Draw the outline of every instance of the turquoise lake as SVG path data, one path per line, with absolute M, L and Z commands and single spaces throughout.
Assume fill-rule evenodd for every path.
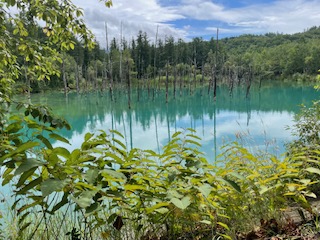
M 112 102 L 109 92 L 69 93 L 67 97 L 62 93 L 48 93 L 32 95 L 32 102 L 46 104 L 52 108 L 57 115 L 62 116 L 72 125 L 72 131 L 61 130 L 61 134 L 70 140 L 71 145 L 63 145 L 71 150 L 80 146 L 86 132 L 95 132 L 99 130 L 116 130 L 123 134 L 127 149 L 135 148 L 150 149 L 160 152 L 162 147 L 166 144 L 174 132 L 189 128 L 194 128 L 201 139 L 202 149 L 209 161 L 214 161 L 215 157 L 220 151 L 221 146 L 236 140 L 253 150 L 267 150 L 279 156 L 285 150 L 284 144 L 292 140 L 293 136 L 287 128 L 292 126 L 294 114 L 298 112 L 301 104 L 310 105 L 311 101 L 319 98 L 319 93 L 310 86 L 306 86 L 268 82 L 260 89 L 254 85 L 251 89 L 250 96 L 246 98 L 245 88 L 241 87 L 235 88 L 231 96 L 227 87 L 218 87 L 216 102 L 206 88 L 196 90 L 191 92 L 187 89 L 177 90 L 176 97 L 170 89 L 168 103 L 166 103 L 164 90 L 153 93 L 152 90 L 143 89 L 138 92 L 135 88 L 131 92 L 131 109 L 129 109 L 127 91 L 114 91 Z M 62 143 L 54 143 L 56 147 Z

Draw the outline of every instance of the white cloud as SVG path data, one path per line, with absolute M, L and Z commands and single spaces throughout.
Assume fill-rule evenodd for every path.
M 219 1 L 219 4 L 214 1 L 206 0 L 180 0 L 179 4 L 175 1 L 170 2 L 170 6 L 162 6 L 158 0 L 138 0 L 132 1 L 118 0 L 114 0 L 114 5 L 108 10 L 103 3 L 96 0 L 91 1 L 73 0 L 74 3 L 84 9 L 85 19 L 89 27 L 93 32 L 102 46 L 105 46 L 105 37 L 104 22 L 108 22 L 108 27 L 109 39 L 120 37 L 120 23 L 123 22 L 123 36 L 130 41 L 141 30 L 147 33 L 152 42 L 155 38 L 157 26 L 159 26 L 159 39 L 169 35 L 187 40 L 190 36 L 199 35 L 199 36 L 209 34 L 218 27 L 222 29 L 221 33 L 236 35 L 248 33 L 263 33 L 270 32 L 291 33 L 300 32 L 313 26 L 319 25 L 320 21 L 320 5 L 318 0 L 294 0 L 290 1 L 286 0 L 271 1 L 267 3 L 258 3 L 242 7 L 236 7 L 232 8 L 222 5 L 223 1 Z M 180 26 L 173 24 L 178 20 L 188 20 L 187 23 Z M 193 20 L 197 20 L 198 25 L 194 25 Z
M 184 5 L 181 9 L 181 13 L 190 18 L 201 20 L 209 20 L 222 22 L 232 27 L 236 27 L 242 30 L 242 33 L 257 33 L 274 32 L 293 33 L 302 31 L 313 26 L 319 25 L 320 19 L 320 6 L 319 1 L 311 0 L 295 0 L 291 1 L 285 0 L 281 0 L 265 4 L 256 4 L 239 8 L 226 8 L 216 5 L 209 1 L 205 1 L 203 5 L 195 5 L 198 7 L 191 12 L 192 7 L 196 7 L 190 1 L 184 1 L 190 5 Z M 210 27 L 205 30 L 212 30 Z M 212 26 L 213 29 L 218 26 Z
M 171 35 L 180 38 L 186 38 L 187 32 L 184 30 L 175 28 L 167 22 L 183 18 L 185 17 L 177 12 L 177 10 L 169 7 L 162 7 L 154 0 L 141 0 L 129 1 L 119 0 L 113 1 L 114 5 L 109 9 L 105 7 L 103 3 L 96 1 L 73 0 L 74 4 L 84 9 L 84 14 L 87 25 L 91 29 L 102 46 L 105 46 L 105 30 L 104 25 L 107 21 L 109 39 L 115 38 L 120 39 L 120 26 L 122 21 L 123 29 L 123 37 L 129 40 L 137 35 L 140 30 L 147 33 L 150 38 L 151 39 L 155 38 L 157 26 L 159 26 L 159 37 L 163 38 L 167 35 Z

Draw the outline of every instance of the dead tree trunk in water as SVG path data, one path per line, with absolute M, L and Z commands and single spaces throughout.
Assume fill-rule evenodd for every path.
M 62 64 L 62 72 L 63 76 L 64 90 L 64 94 L 67 95 L 68 88 L 67 83 L 66 75 L 65 64 L 65 59 L 63 55 Z
M 215 61 L 214 76 L 214 102 L 216 99 L 216 94 L 217 82 L 218 64 L 218 53 L 219 47 L 218 42 L 219 44 L 218 40 L 219 41 L 218 35 L 219 33 L 219 29 L 217 29 L 217 35 L 216 46 Z
M 189 95 L 193 94 L 192 93 L 192 61 L 190 65 L 189 78 L 189 87 L 188 85 L 189 89 Z
M 208 95 L 209 95 L 211 91 L 211 88 L 213 84 L 213 80 L 214 72 L 213 67 L 211 70 L 211 74 L 208 86 L 208 93 L 207 91 Z
M 178 72 L 179 84 L 179 94 L 181 98 L 182 92 L 182 81 L 181 68 Z
M 201 89 L 200 96 L 202 96 L 203 87 L 204 83 L 204 67 L 202 63 L 201 70 L 201 76 L 202 74 L 201 79 Z
M 174 87 L 173 91 L 174 95 L 174 100 L 176 97 L 176 89 L 177 77 L 176 68 L 176 64 L 174 67 Z
M 169 63 L 167 60 L 166 69 L 166 103 L 168 103 L 168 93 L 169 79 Z
M 161 76 L 162 72 L 161 69 L 158 73 L 158 91 L 160 91 L 161 80 Z
M 153 69 L 154 77 L 153 75 L 154 79 L 153 95 L 153 101 L 155 97 L 156 83 L 156 60 L 157 46 L 158 30 L 159 26 L 157 24 L 157 29 L 156 33 L 155 44 L 154 59 L 154 64 Z
M 80 90 L 79 79 L 80 78 L 79 73 L 78 65 L 76 62 L 75 71 L 76 85 L 76 89 L 78 94 Z
M 31 103 L 31 82 L 29 77 L 28 76 L 28 69 L 26 64 L 25 62 L 24 68 L 24 72 L 27 89 L 26 90 L 27 95 L 28 103 Z
M 212 71 L 213 87 L 213 93 L 214 101 L 216 100 L 216 96 L 217 82 L 217 71 L 215 66 Z
M 128 108 L 131 109 L 131 85 L 130 72 L 130 68 L 128 58 L 126 62 L 127 67 L 126 76 L 127 74 L 128 90 Z
M 251 86 L 252 78 L 253 78 L 252 73 L 252 69 L 250 65 L 249 69 L 247 81 L 246 97 L 247 99 L 249 96 Z
M 120 31 L 120 49 L 119 53 L 120 51 L 119 69 L 119 75 L 121 86 L 123 81 L 122 80 L 123 77 L 122 76 L 122 50 L 123 46 L 121 45 L 123 45 L 122 32 L 122 22 L 121 20 Z
M 106 49 L 108 56 L 108 65 L 109 71 L 107 71 L 109 74 L 110 78 L 110 82 L 109 89 L 111 101 L 115 100 L 113 98 L 113 77 L 112 68 L 111 55 L 109 51 L 108 34 L 107 23 L 105 23 L 106 42 Z
M 196 84 L 197 78 L 196 80 L 197 74 L 196 75 L 197 70 L 197 66 L 196 55 L 196 49 L 194 55 L 195 55 L 194 58 L 194 67 L 193 80 L 194 82 L 193 87 L 194 85 L 194 90 L 195 90 L 197 85 Z
M 229 68 L 228 76 L 229 80 L 230 87 L 229 88 L 229 96 L 232 96 L 234 84 L 234 80 L 231 72 L 231 68 Z
M 137 100 L 139 103 L 140 99 L 140 81 L 141 80 L 137 79 Z

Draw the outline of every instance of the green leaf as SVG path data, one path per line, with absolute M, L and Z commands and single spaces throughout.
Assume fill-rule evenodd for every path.
M 38 167 L 43 165 L 43 162 L 41 162 L 38 160 L 33 158 L 29 158 L 27 159 L 21 163 L 19 167 L 16 170 L 14 174 L 15 176 L 27 171 L 33 168 Z
M 230 230 L 227 224 L 221 222 L 217 222 L 217 224 L 228 230 Z
M 181 131 L 179 131 L 175 132 L 172 136 L 172 138 L 174 138 L 178 137 L 181 133 Z
M 50 135 L 49 133 L 49 137 L 58 141 L 63 142 L 69 144 L 71 143 L 65 138 L 55 133 L 51 133 Z
M 162 208 L 167 206 L 170 204 L 167 202 L 161 202 L 159 203 L 158 203 L 151 207 L 146 209 L 147 214 L 148 213 L 151 213 L 156 210 L 160 208 Z M 165 209 L 169 210 L 167 208 L 163 208 Z
M 90 184 L 93 184 L 97 178 L 98 176 L 99 170 L 97 169 L 90 169 L 86 172 L 85 176 L 85 180 Z
M 58 210 L 63 206 L 69 202 L 68 199 L 69 194 L 65 192 L 60 202 L 59 202 L 54 206 L 50 212 L 52 214 Z
M 15 123 L 11 123 L 6 129 L 6 130 L 9 134 L 14 133 L 16 133 L 23 128 L 23 125 L 18 122 L 13 122 Z
M 169 209 L 164 207 L 156 209 L 155 210 L 155 211 L 161 214 L 165 214 L 170 211 L 169 210 Z
M 39 145 L 39 143 L 30 141 L 28 142 L 27 142 L 19 146 L 19 147 L 12 151 L 0 158 L 0 163 L 9 158 L 19 153 L 25 153 L 26 151 L 27 150 L 35 147 Z
M 94 134 L 90 133 L 86 133 L 84 138 L 85 140 L 86 143 Z
M 226 178 L 223 178 L 222 180 L 232 187 L 238 192 L 241 193 L 241 189 L 239 185 L 235 182 Z
M 310 168 L 306 168 L 305 171 L 307 171 L 311 173 L 314 173 L 320 175 L 320 169 L 312 167 L 308 167 Z
M 203 220 L 199 222 L 209 225 L 212 225 L 212 222 L 208 220 Z
M 172 198 L 170 201 L 177 207 L 183 210 L 187 208 L 191 203 L 191 200 L 189 196 L 185 196 L 185 197 L 180 200 L 181 199 L 176 198 Z
M 24 194 L 29 190 L 34 188 L 42 182 L 42 177 L 39 177 L 35 179 L 28 184 L 24 187 L 21 189 L 16 193 L 17 195 Z
M 124 189 L 127 191 L 144 190 L 147 190 L 145 186 L 140 185 L 136 185 L 126 184 L 125 186 L 124 184 Z
M 198 190 L 202 193 L 205 198 L 207 198 L 209 195 L 212 189 L 212 186 L 208 184 L 203 184 L 202 186 L 198 187 Z
M 18 188 L 22 186 L 29 177 L 33 175 L 34 171 L 38 168 L 37 167 L 33 167 L 35 168 L 32 168 L 29 170 L 22 173 L 17 184 L 16 183 L 16 187 L 18 187 Z
M 58 148 L 54 148 L 53 151 L 58 155 L 63 157 L 67 159 L 70 157 L 70 153 L 66 148 L 60 147 L 56 147 Z
M 107 169 L 103 169 L 105 170 L 102 170 L 101 174 L 106 180 L 113 179 L 125 180 L 127 179 L 125 175 L 123 173 L 115 171 L 116 170 Z
M 49 195 L 53 192 L 60 191 L 66 186 L 67 182 L 65 181 L 60 180 L 56 179 L 48 179 L 41 183 L 41 190 L 43 197 L 45 197 Z
M 53 149 L 52 145 L 49 140 L 41 135 L 38 135 L 37 138 L 42 141 L 43 144 L 49 149 Z
M 97 193 L 94 191 L 85 191 L 81 193 L 78 198 L 73 197 L 75 196 L 70 196 L 73 201 L 81 208 L 86 208 L 90 206 L 92 202 L 92 197 Z
M 81 162 L 79 161 L 80 159 L 81 151 L 78 149 L 74 149 L 76 150 L 73 150 L 66 162 L 66 164 L 67 166 L 74 165 Z

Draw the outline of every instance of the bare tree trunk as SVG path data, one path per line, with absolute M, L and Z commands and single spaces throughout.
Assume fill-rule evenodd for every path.
M 192 64 L 190 65 L 189 78 L 189 95 L 193 94 L 192 93 Z
M 249 96 L 251 86 L 252 78 L 252 69 L 250 66 L 249 69 L 247 81 L 246 97 L 247 99 Z
M 94 86 L 94 90 L 97 90 L 98 88 L 98 72 L 97 65 L 97 61 L 95 61 L 95 71 L 94 69 L 95 73 Z
M 65 59 L 63 56 L 62 63 L 62 72 L 63 76 L 64 90 L 65 95 L 67 95 L 68 88 L 67 83 L 65 68 Z
M 197 64 L 196 57 L 194 57 L 194 72 L 193 76 L 194 74 L 193 78 L 193 82 L 194 90 L 196 89 L 197 83 L 196 85 L 197 79 L 196 80 L 197 73 L 196 75 L 197 69 Z
M 216 46 L 215 61 L 214 76 L 214 102 L 216 99 L 216 94 L 217 82 L 218 64 L 218 56 L 219 44 L 218 46 L 219 40 L 218 36 L 219 32 L 219 30 L 217 27 L 217 35 Z
M 166 69 L 166 103 L 168 103 L 168 93 L 169 79 L 169 68 L 168 70 L 169 66 L 169 62 L 167 60 Z
M 201 76 L 202 74 L 201 79 L 201 89 L 200 96 L 202 96 L 203 87 L 204 83 L 204 67 L 202 63 L 201 70 Z
M 128 108 L 131 109 L 131 85 L 130 72 L 130 68 L 128 58 L 126 62 L 127 68 L 127 74 L 128 90 Z
M 107 73 L 109 72 L 110 78 L 110 82 L 109 89 L 111 101 L 115 100 L 113 98 L 113 77 L 112 68 L 111 55 L 109 51 L 108 35 L 108 31 L 107 24 L 105 21 L 105 26 L 106 42 L 106 51 L 108 55 L 108 65 L 109 71 L 107 71 Z M 107 74 L 106 77 L 107 79 Z
M 161 74 L 162 72 L 161 69 L 158 73 L 158 91 L 160 91 L 161 79 Z
M 176 97 L 176 89 L 177 77 L 176 68 L 176 64 L 174 67 L 174 87 L 173 91 L 174 95 L 174 100 Z
M 28 69 L 26 65 L 25 64 L 24 72 L 27 89 L 26 90 L 28 103 L 31 103 L 31 82 L 29 77 L 28 76 Z
M 209 96 L 211 89 L 211 88 L 213 84 L 213 68 L 211 71 L 211 74 L 208 86 L 208 92 L 207 92 Z
M 76 62 L 75 71 L 76 85 L 76 89 L 78 94 L 80 90 L 79 81 L 79 72 L 78 65 Z
M 179 94 L 181 98 L 182 95 L 182 78 L 181 71 L 178 72 L 179 82 Z
M 155 97 L 156 81 L 156 58 L 157 54 L 156 56 L 157 50 L 157 43 L 158 33 L 159 25 L 157 25 L 157 29 L 156 33 L 155 44 L 154 61 L 154 65 L 153 69 L 154 77 L 154 81 L 153 96 L 153 101 Z
M 140 79 L 137 79 L 137 100 L 139 103 L 140 99 Z
M 213 92 L 214 102 L 216 100 L 216 96 L 217 82 L 217 72 L 216 68 L 214 68 L 213 75 L 213 80 L 214 84 L 213 88 Z
M 148 99 L 150 96 L 150 87 L 149 74 L 147 74 L 146 79 L 147 77 L 146 82 L 147 80 L 147 85 Z
M 229 83 L 230 81 L 229 95 L 232 96 L 234 84 L 234 80 L 231 73 L 231 69 L 229 67 Z
M 121 20 L 120 33 L 120 63 L 119 72 L 120 82 L 122 86 L 122 42 L 123 44 L 122 40 L 123 42 L 122 37 L 122 22 Z

